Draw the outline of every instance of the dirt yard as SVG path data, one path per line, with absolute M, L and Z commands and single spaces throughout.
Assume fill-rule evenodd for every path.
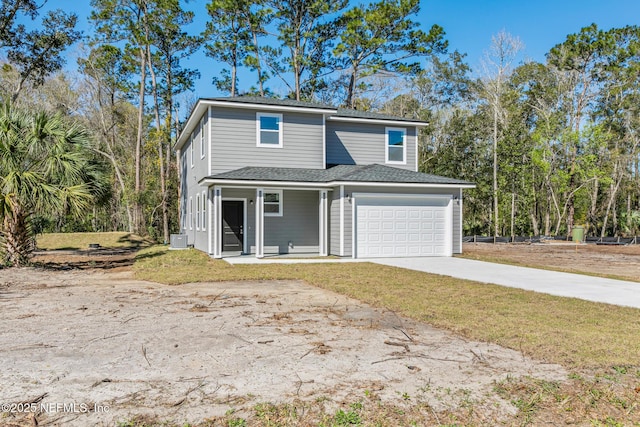
M 640 245 L 618 246 L 587 244 L 578 244 L 564 243 L 515 244 L 464 243 L 463 248 L 464 256 L 484 260 L 506 262 L 534 267 L 559 269 L 573 272 L 615 276 L 629 280 L 640 281 Z
M 0 399 L 4 413 L 0 415 L 0 425 L 26 422 L 36 425 L 110 425 L 143 413 L 178 422 L 198 422 L 232 409 L 247 411 L 259 402 L 327 399 L 329 406 L 358 401 L 372 391 L 384 400 L 400 402 L 409 395 L 412 403 L 421 398 L 437 410 L 451 408 L 471 399 L 491 419 L 499 420 L 502 415 L 516 411 L 511 403 L 501 400 L 492 389 L 494 381 L 527 375 L 550 380 L 564 380 L 567 374 L 561 367 L 528 360 L 522 354 L 490 344 L 466 341 L 452 334 L 367 306 L 357 301 L 294 281 L 205 283 L 170 286 L 133 280 L 127 268 L 116 262 L 111 269 L 67 269 L 64 265 L 57 271 L 30 268 L 0 270 L 0 361 Z M 24 414 L 25 405 L 36 413 Z

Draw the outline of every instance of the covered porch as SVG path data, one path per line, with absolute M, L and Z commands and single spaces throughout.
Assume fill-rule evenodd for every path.
M 327 256 L 329 245 L 329 188 L 302 186 L 289 186 L 218 184 L 209 186 L 208 251 L 214 258 L 223 258 L 253 255 L 257 258 L 273 255 Z

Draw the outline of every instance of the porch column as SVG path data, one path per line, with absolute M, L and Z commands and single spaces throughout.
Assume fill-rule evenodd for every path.
M 320 190 L 319 193 L 319 256 L 328 256 L 328 209 L 327 190 Z
M 221 195 L 222 188 L 216 185 L 213 190 L 212 213 L 212 223 L 209 228 L 211 233 L 213 250 L 212 251 L 214 258 L 222 258 L 222 193 Z
M 256 215 L 255 236 L 256 258 L 264 258 L 264 188 L 256 188 Z

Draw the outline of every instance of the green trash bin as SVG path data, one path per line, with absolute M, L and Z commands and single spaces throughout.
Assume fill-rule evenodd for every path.
M 584 240 L 584 227 L 582 226 L 574 226 L 572 230 L 572 241 L 578 243 L 582 243 Z

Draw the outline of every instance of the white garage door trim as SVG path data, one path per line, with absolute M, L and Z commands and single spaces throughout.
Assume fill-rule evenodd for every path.
M 352 225 L 352 238 L 353 258 L 394 257 L 419 256 L 451 256 L 453 252 L 453 195 L 421 194 L 356 193 L 351 196 L 353 200 Z M 377 215 L 378 219 L 384 215 L 390 219 L 408 219 L 404 222 L 386 221 L 381 220 L 380 227 L 390 228 L 394 241 L 387 240 L 389 247 L 380 247 L 380 251 L 370 251 L 359 238 L 367 239 L 367 235 L 358 236 L 359 228 L 364 228 L 359 222 L 359 215 Z M 426 233 L 432 233 L 434 238 L 434 245 L 429 245 L 424 238 Z M 410 217 L 414 217 L 416 221 L 411 226 Z M 434 228 L 434 220 L 436 225 L 440 223 L 440 229 Z M 395 207 L 402 208 L 395 211 Z M 440 244 L 436 245 L 436 239 Z

